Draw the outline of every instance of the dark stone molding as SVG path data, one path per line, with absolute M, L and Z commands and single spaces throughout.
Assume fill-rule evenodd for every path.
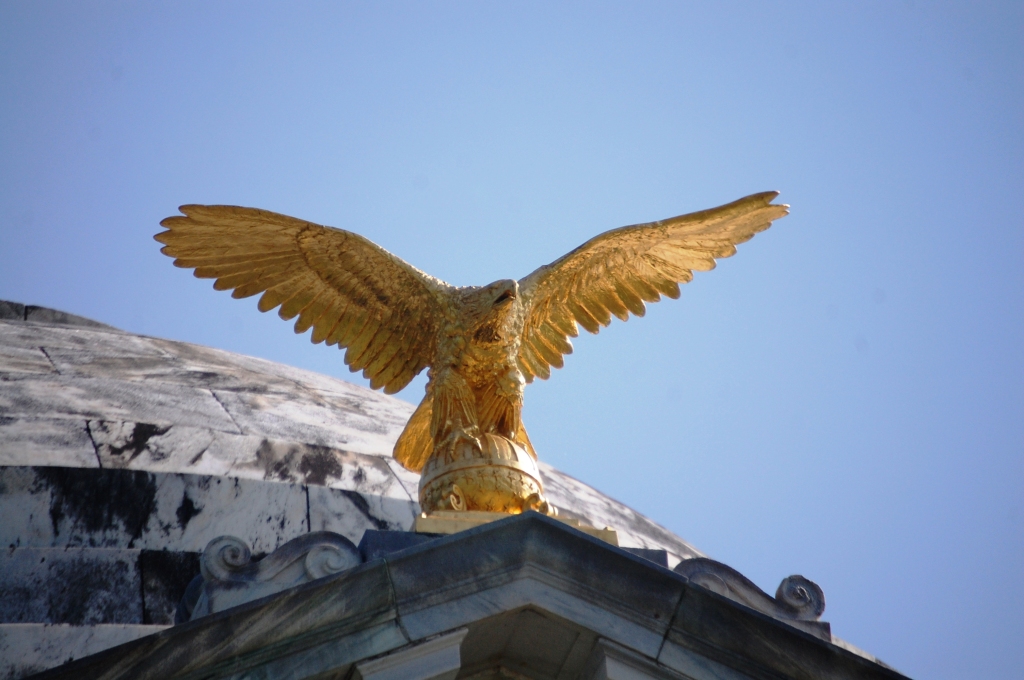
M 115 327 L 84 317 L 46 307 L 34 305 L 27 305 L 10 301 L 0 300 L 0 320 L 15 320 L 47 323 L 60 325 L 79 326 L 100 330 L 121 331 Z
M 528 513 L 403 549 L 332 576 L 312 581 L 260 600 L 207 616 L 44 673 L 40 678 L 214 678 L 254 671 L 265 677 L 307 677 L 330 672 L 342 677 L 358 662 L 464 627 L 470 629 L 463 648 L 463 664 L 492 662 L 479 647 L 499 633 L 509 616 L 522 618 L 524 612 L 552 629 L 569 631 L 578 642 L 561 662 L 564 672 L 579 673 L 600 637 L 671 672 L 709 678 L 715 668 L 759 679 L 830 680 L 896 679 L 904 677 L 888 668 L 693 583 L 689 579 L 538 514 Z M 517 667 L 509 647 L 497 661 Z M 578 658 L 579 668 L 563 666 Z M 695 667 L 711 669 L 697 673 L 686 670 Z
M 697 558 L 680 562 L 674 570 L 692 583 L 747 606 L 762 613 L 816 635 L 831 642 L 830 624 L 819 620 L 825 609 L 825 599 L 823 591 L 816 583 L 799 575 L 789 576 L 780 583 L 774 599 L 739 572 L 725 564 L 706 558 Z

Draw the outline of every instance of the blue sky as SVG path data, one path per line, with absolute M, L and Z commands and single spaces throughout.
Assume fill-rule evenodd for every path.
M 777 189 L 793 213 L 684 288 L 681 299 L 651 305 L 647 315 L 579 339 L 565 369 L 527 389 L 525 421 L 543 459 L 645 513 L 770 591 L 791 572 L 822 584 L 834 632 L 918 678 L 1013 677 L 1024 667 L 1024 155 L 1024 7 L 1019 3 L 867 2 L 569 3 L 189 3 L 0 2 L 0 298 L 65 309 L 130 330 L 261 356 L 353 380 L 337 352 L 294 335 L 290 325 L 173 267 L 151 236 L 180 203 L 223 203 L 260 207 L 356 231 L 438 277 L 463 286 L 523 276 L 606 229 L 711 207 L 759 191 Z M 423 393 L 422 377 L 398 396 L 415 403 Z

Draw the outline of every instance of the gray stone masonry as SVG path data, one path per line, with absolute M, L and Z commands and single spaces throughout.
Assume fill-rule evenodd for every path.
M 898 680 L 905 677 L 888 667 L 705 588 L 681 575 L 532 511 L 443 538 L 433 539 L 329 576 L 190 622 L 49 671 L 39 678 L 97 679 L 102 678 L 345 678 L 406 664 L 431 650 L 422 644 L 459 633 L 458 677 L 524 677 L 540 680 L 623 677 L 706 680 Z M 608 669 L 632 673 L 615 676 Z
M 132 334 L 73 314 L 0 300 L 0 545 L 5 548 L 0 566 L 0 678 L 17 677 L 159 630 L 172 622 L 181 594 L 198 570 L 198 556 L 212 539 L 227 533 L 246 540 L 257 558 L 310 531 L 334 531 L 357 545 L 367 531 L 409 530 L 416 516 L 419 476 L 400 467 L 390 453 L 414 405 L 337 379 L 264 360 L 186 343 Z M 565 515 L 595 526 L 615 528 L 623 546 L 654 551 L 670 566 L 701 554 L 682 539 L 620 503 L 541 463 L 548 495 Z

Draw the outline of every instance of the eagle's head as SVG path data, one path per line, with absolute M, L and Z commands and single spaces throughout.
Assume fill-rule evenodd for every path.
M 462 310 L 465 326 L 471 333 L 475 341 L 484 343 L 499 342 L 503 338 L 507 338 L 512 330 L 511 326 L 517 317 L 520 304 L 518 281 L 508 279 L 494 282 L 486 286 L 464 289 Z
M 491 299 L 491 308 L 495 311 L 501 310 L 500 313 L 506 313 L 513 305 L 519 296 L 519 286 L 517 281 L 513 280 L 499 280 L 485 287 L 483 290 L 489 292 Z

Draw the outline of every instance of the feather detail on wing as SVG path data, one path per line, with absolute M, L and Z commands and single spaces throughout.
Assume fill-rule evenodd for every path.
M 549 378 L 551 366 L 562 367 L 562 354 L 572 353 L 569 337 L 578 336 L 577 323 L 593 334 L 609 324 L 613 315 L 625 321 L 632 314 L 643 317 L 646 302 L 657 302 L 662 295 L 677 299 L 680 293 L 678 284 L 691 281 L 694 272 L 714 269 L 715 260 L 733 255 L 738 245 L 769 227 L 772 221 L 788 214 L 788 206 L 771 204 L 778 192 L 766 192 L 747 197 L 720 207 L 655 222 L 624 227 L 601 234 L 551 264 L 541 267 L 519 282 L 521 294 L 528 308 L 518 359 L 519 367 L 529 383 L 534 377 Z
M 312 328 L 312 341 L 348 348 L 344 359 L 353 371 L 361 370 L 372 386 L 393 394 L 402 388 L 433 359 L 438 328 L 450 286 L 422 272 L 359 235 L 262 210 L 230 206 L 182 205 L 183 216 L 171 216 L 160 223 L 168 229 L 153 238 L 166 245 L 161 252 L 175 258 L 175 266 L 194 269 L 198 278 L 214 278 L 216 290 L 233 290 L 232 297 L 241 298 L 263 293 L 257 308 L 265 312 L 280 306 L 279 314 L 285 321 L 297 317 L 294 330 L 300 334 Z

